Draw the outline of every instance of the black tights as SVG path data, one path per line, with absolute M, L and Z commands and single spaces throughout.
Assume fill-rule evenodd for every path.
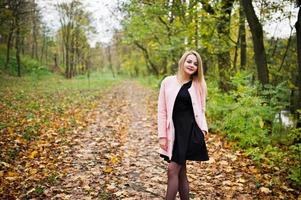
M 168 166 L 168 184 L 167 189 L 166 200 L 174 200 L 178 191 L 179 191 L 180 197 L 181 200 L 188 200 L 189 198 L 189 185 L 186 173 L 186 162 L 184 165 L 180 165 L 176 163 L 171 161 Z

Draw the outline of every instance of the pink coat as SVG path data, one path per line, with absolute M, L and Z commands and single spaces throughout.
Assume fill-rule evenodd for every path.
M 168 146 L 166 151 L 160 148 L 158 153 L 168 156 L 171 160 L 173 146 L 175 137 L 175 132 L 172 118 L 173 108 L 175 101 L 177 95 L 181 87 L 181 85 L 178 81 L 175 75 L 169 76 L 163 79 L 160 89 L 158 101 L 158 138 L 166 137 L 168 141 Z M 203 82 L 203 87 L 194 79 L 191 86 L 188 90 L 190 94 L 192 102 L 193 109 L 195 116 L 194 116 L 197 124 L 202 131 L 206 131 L 208 134 L 208 128 L 205 115 L 206 97 L 207 93 L 206 86 L 206 81 Z

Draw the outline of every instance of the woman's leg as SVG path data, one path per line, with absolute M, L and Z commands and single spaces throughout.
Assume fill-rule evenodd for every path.
M 176 163 L 171 161 L 168 165 L 168 184 L 167 189 L 166 200 L 174 200 L 178 191 L 179 187 L 179 174 L 181 167 L 182 166 Z
M 183 200 L 188 200 L 189 198 L 189 185 L 187 176 L 186 163 L 181 167 L 179 174 L 179 187 L 180 199 Z

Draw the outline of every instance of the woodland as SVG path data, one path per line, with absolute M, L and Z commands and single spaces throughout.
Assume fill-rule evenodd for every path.
M 48 14 L 40 8 L 36 0 L 0 0 L 0 199 L 75 199 L 122 199 L 128 197 L 134 199 L 162 199 L 163 188 L 157 190 L 145 180 L 164 183 L 164 172 L 157 171 L 144 175 L 149 167 L 143 164 L 143 156 L 135 158 L 137 148 L 156 146 L 156 102 L 161 80 L 168 75 L 175 74 L 178 68 L 178 60 L 185 51 L 192 49 L 200 53 L 203 61 L 204 73 L 208 88 L 206 115 L 210 131 L 209 142 L 212 159 L 200 168 L 207 172 L 209 185 L 202 194 L 205 180 L 197 178 L 198 174 L 191 174 L 193 199 L 301 199 L 301 0 L 136 0 L 118 1 L 115 9 L 110 11 L 112 17 L 121 16 L 121 28 L 115 30 L 110 43 L 101 42 L 91 45 L 90 36 L 97 33 L 93 20 L 93 14 L 86 9 L 84 0 L 70 0 L 52 4 L 59 16 L 59 29 L 54 31 L 42 18 Z M 282 29 L 280 25 L 283 20 L 290 24 L 289 36 L 279 37 L 274 34 Z M 132 178 L 132 166 L 136 166 L 141 178 L 141 187 Z M 154 156 L 150 156 L 150 160 L 163 169 L 164 165 Z M 263 27 L 268 24 L 276 24 L 275 30 L 265 31 Z M 149 140 L 138 137 L 145 130 L 149 131 Z M 137 102 L 145 103 L 145 108 L 140 108 Z M 192 168 L 197 170 L 201 167 L 192 163 Z M 76 191 L 75 187 L 83 188 L 82 192 Z M 132 96 L 135 91 L 140 98 Z M 124 176 L 122 169 L 129 173 Z M 221 167 L 211 167 L 216 163 Z M 136 125 L 134 119 L 141 122 Z

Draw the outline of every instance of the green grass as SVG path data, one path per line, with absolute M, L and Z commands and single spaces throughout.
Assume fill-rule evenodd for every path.
M 0 92 L 7 90 L 14 91 L 18 91 L 21 93 L 18 93 L 19 98 L 22 98 L 22 95 L 28 91 L 33 91 L 37 93 L 45 92 L 46 93 L 51 93 L 61 91 L 69 90 L 75 91 L 94 90 L 98 90 L 102 88 L 105 88 L 110 85 L 120 80 L 119 78 L 115 78 L 115 79 L 108 74 L 99 74 L 95 73 L 91 74 L 90 79 L 87 78 L 87 76 L 78 76 L 71 79 L 66 79 L 60 75 L 49 73 L 51 74 L 44 74 L 37 76 L 31 73 L 22 77 L 15 77 L 4 74 L 0 75 Z
M 160 87 L 161 79 L 162 79 L 164 78 L 160 78 L 156 76 L 151 75 L 149 76 L 141 76 L 136 79 L 142 84 L 150 87 L 154 89 L 159 89 Z

